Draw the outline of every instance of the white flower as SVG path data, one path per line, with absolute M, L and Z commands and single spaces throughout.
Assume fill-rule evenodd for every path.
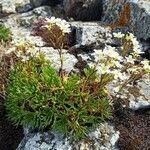
M 25 56 L 21 56 L 22 61 L 24 62 L 29 60 L 29 57 Z
M 57 25 L 63 33 L 70 33 L 71 32 L 70 25 L 68 22 L 59 18 L 52 17 L 50 18 L 45 18 L 46 22 L 45 20 L 46 25 L 42 26 L 45 27 L 49 30 L 51 30 L 51 28 L 53 25 Z
M 140 48 L 141 47 L 139 43 L 136 38 L 134 38 L 130 41 L 132 41 L 134 47 L 136 48 Z
M 122 68 L 124 66 L 119 62 L 121 61 L 113 61 L 114 65 L 118 68 Z
M 113 33 L 113 36 L 116 38 L 122 38 L 126 35 L 124 34 L 123 34 L 120 32 L 116 33 Z
M 89 65 L 89 67 L 93 69 L 95 66 L 95 64 L 90 62 L 88 65 Z
M 65 33 L 70 33 L 71 31 L 70 26 L 71 25 L 64 20 L 61 20 L 59 23 L 60 29 Z
M 5 54 L 9 54 L 13 52 L 15 52 L 16 48 L 15 50 L 15 47 L 12 47 L 8 49 L 5 53 Z
M 120 70 L 113 70 L 112 73 L 114 76 L 114 78 L 115 80 L 122 76 L 122 72 L 121 74 Z
M 45 21 L 46 19 L 46 23 L 54 24 L 56 22 L 56 18 L 55 17 L 47 18 L 46 16 Z
M 113 89 L 116 93 L 119 92 L 120 88 L 119 86 L 115 87 Z
M 122 82 L 123 81 L 127 80 L 128 78 L 127 74 L 124 72 L 124 74 L 123 72 L 121 76 L 119 76 L 119 78 Z
M 104 60 L 105 59 L 104 52 L 101 50 L 94 50 L 95 54 L 94 52 L 95 60 L 96 62 L 100 60 Z
M 143 51 L 142 53 L 141 47 L 139 43 L 136 38 L 134 38 L 131 40 L 133 44 L 133 49 L 134 53 L 139 54 L 144 53 Z
M 144 69 L 150 71 L 150 64 L 149 60 L 145 59 L 146 60 L 141 61 L 141 65 L 142 64 Z
M 114 47 L 108 46 L 105 50 L 104 48 L 103 54 L 104 52 L 104 55 L 115 59 L 118 60 L 122 58 L 116 50 L 116 48 Z
M 100 64 L 97 68 L 98 73 L 103 74 L 110 73 L 110 67 L 105 65 L 106 64 Z
M 134 39 L 135 37 L 132 33 L 128 33 L 125 37 L 126 40 L 128 41 L 132 41 L 133 37 Z
M 142 49 L 135 49 L 134 47 L 133 52 L 134 50 L 133 55 L 138 55 L 143 53 L 145 53 L 140 50 Z
M 137 73 L 138 72 L 138 68 L 136 67 L 131 68 L 127 69 L 127 71 L 133 73 Z
M 132 64 L 134 64 L 135 60 L 132 55 L 127 56 L 129 57 L 124 57 L 126 58 L 126 62 Z

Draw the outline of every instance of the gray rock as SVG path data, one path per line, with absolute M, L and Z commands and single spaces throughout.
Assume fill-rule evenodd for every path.
M 103 123 L 105 124 L 102 124 L 94 131 L 90 133 L 89 132 L 88 139 L 94 142 L 90 143 L 87 143 L 84 139 L 78 142 L 73 141 L 69 138 L 70 137 L 66 138 L 61 134 L 54 132 L 47 132 L 41 133 L 43 132 L 33 133 L 28 133 L 24 138 L 18 147 L 17 150 L 86 150 L 117 150 L 116 143 L 119 137 L 119 132 L 114 130 L 114 127 L 111 125 L 107 123 Z
M 33 7 L 30 3 L 23 6 L 20 6 L 16 7 L 16 11 L 19 13 L 24 13 L 29 11 L 33 9 Z
M 112 37 L 110 29 L 104 26 L 100 23 L 96 22 L 71 22 L 72 29 L 73 28 L 74 28 L 76 32 L 76 44 L 85 46 L 92 45 L 95 47 L 100 46 L 104 46 L 107 42 L 107 44 L 112 43 L 112 39 L 111 39 Z
M 25 5 L 30 3 L 29 0 L 16 0 L 18 1 L 14 0 L 1 0 L 0 3 L 0 12 L 3 13 L 9 13 L 7 14 L 12 13 L 16 13 L 17 7 L 23 7 Z
M 56 70 L 59 70 L 60 66 L 61 66 L 60 61 L 58 50 L 55 49 L 51 47 L 44 47 L 40 48 L 40 51 L 44 53 L 46 58 L 47 59 L 51 61 L 51 63 Z M 75 56 L 68 53 L 67 50 L 63 50 L 63 57 L 64 61 L 63 68 L 65 71 L 69 73 L 73 70 L 74 70 L 74 66 L 77 62 L 78 61 Z
M 129 107 L 134 110 L 135 110 L 145 107 L 150 106 L 150 76 L 148 75 L 146 75 L 145 79 L 146 77 L 146 79 L 139 82 L 138 85 L 140 86 L 142 95 L 138 97 L 131 97 L 130 100 Z
M 110 0 L 104 0 L 104 15 L 102 19 L 102 21 L 110 25 L 115 24 L 116 27 L 123 28 L 128 26 L 129 28 L 138 38 L 147 39 L 150 37 L 150 1 L 148 0 L 118 0 L 114 1 Z M 120 12 L 123 12 L 124 9 L 124 13 L 123 13 L 125 17 L 123 17 L 121 18 L 128 19 L 130 19 L 125 23 L 121 23 L 117 24 L 116 21 L 117 23 L 119 19 L 121 14 Z
M 38 18 L 45 17 L 51 17 L 52 15 L 51 7 L 49 6 L 42 6 L 37 8 L 36 8 L 31 11 L 30 11 L 26 13 L 22 13 L 20 16 L 20 20 L 19 18 L 20 25 L 25 26 L 27 27 L 32 25 L 34 21 L 35 22 Z

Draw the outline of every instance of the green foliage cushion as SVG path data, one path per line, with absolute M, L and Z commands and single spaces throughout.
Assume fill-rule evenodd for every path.
M 5 27 L 4 25 L 0 25 L 0 42 L 9 42 L 7 41 L 11 40 L 11 33 L 10 29 Z
M 104 91 L 100 90 L 95 92 L 93 91 L 92 86 L 96 84 L 96 83 L 91 75 L 91 83 L 85 84 L 86 83 L 83 77 L 82 77 L 77 74 L 73 74 L 67 77 L 66 81 L 62 83 L 61 77 L 50 64 L 42 58 L 36 58 L 27 62 L 21 62 L 17 64 L 13 70 L 10 75 L 10 83 L 7 90 L 8 96 L 6 104 L 6 110 L 7 108 L 9 118 L 17 125 L 30 126 L 34 128 L 44 129 L 47 128 L 55 130 L 63 133 L 66 135 L 70 135 L 77 139 L 82 137 L 86 135 L 89 130 L 95 127 L 100 123 L 104 121 L 111 116 L 111 108 L 108 100 Z M 95 83 L 92 85 L 92 81 Z M 84 84 L 84 90 L 82 89 Z M 88 73 L 88 71 L 85 72 Z

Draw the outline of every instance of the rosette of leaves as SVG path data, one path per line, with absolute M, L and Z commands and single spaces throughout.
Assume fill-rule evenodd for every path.
M 50 64 L 47 60 L 46 62 L 43 57 L 39 58 L 35 58 L 26 62 L 21 62 L 16 65 L 11 73 L 9 78 L 10 82 L 8 86 L 7 92 L 8 96 L 5 106 L 8 113 L 8 117 L 17 125 L 30 126 L 33 128 L 44 129 L 51 129 L 62 133 L 70 136 L 76 139 L 80 139 L 87 135 L 88 131 L 94 128 L 107 119 L 111 117 L 111 107 L 108 99 L 104 89 L 100 89 L 99 82 L 96 81 L 97 75 L 96 73 L 89 69 L 85 69 L 85 76 L 81 77 L 80 75 L 74 73 L 68 76 L 64 76 L 63 83 L 61 77 Z
M 0 42 L 4 42 L 5 43 L 10 41 L 11 39 L 11 33 L 10 29 L 5 27 L 4 25 L 0 25 Z

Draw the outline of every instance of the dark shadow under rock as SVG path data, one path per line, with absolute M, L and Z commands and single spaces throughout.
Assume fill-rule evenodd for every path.
M 83 0 L 79 1 L 75 1 L 71 4 L 66 13 L 66 16 L 70 18 L 72 18 L 77 21 L 100 21 L 101 19 L 103 9 L 102 0 L 98 0 L 90 1 L 90 2 L 86 0 Z
M 114 120 L 116 128 L 120 133 L 120 137 L 117 143 L 119 150 L 149 150 L 150 148 L 150 106 L 145 108 L 140 109 L 137 111 L 128 110 L 124 108 L 121 108 L 121 107 L 115 111 L 115 115 Z
M 44 0 L 43 3 L 43 5 L 46 5 L 55 6 L 62 3 L 64 1 L 62 0 Z
M 16 149 L 23 138 L 24 137 L 23 134 L 23 129 L 20 127 L 15 127 L 12 123 L 7 120 L 6 114 L 3 103 L 4 103 L 4 99 L 0 96 L 0 150 L 14 150 Z
M 148 40 L 140 39 L 140 41 L 143 47 L 143 49 L 145 53 L 141 55 L 143 56 L 142 57 L 150 60 L 150 38 L 146 39 Z

